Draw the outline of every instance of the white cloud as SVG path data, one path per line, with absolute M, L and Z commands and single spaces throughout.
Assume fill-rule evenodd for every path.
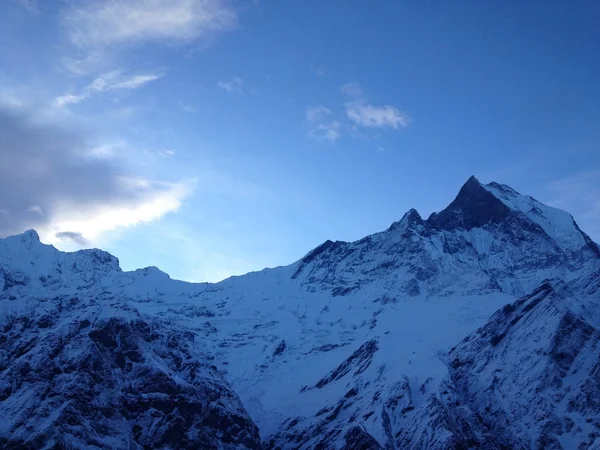
M 306 112 L 306 120 L 311 123 L 313 123 L 321 121 L 327 117 L 331 115 L 331 111 L 326 107 L 322 105 L 317 106 L 308 108 Z
M 130 202 L 125 200 L 120 203 L 99 204 L 91 205 L 87 208 L 77 208 L 66 200 L 57 205 L 52 221 L 39 230 L 40 235 L 46 243 L 57 243 L 70 233 L 75 233 L 87 242 L 95 242 L 101 234 L 122 227 L 130 227 L 143 223 L 155 221 L 167 214 L 177 211 L 185 198 L 193 192 L 195 185 L 195 180 L 191 180 L 175 183 L 148 180 L 144 178 L 122 177 L 119 181 L 119 188 L 126 192 L 137 192 L 136 200 Z
M 160 79 L 162 74 L 140 74 L 128 76 L 123 75 L 121 70 L 115 70 L 110 72 L 100 75 L 93 80 L 89 85 L 84 88 L 80 94 L 69 94 L 61 96 L 55 98 L 54 104 L 58 107 L 62 107 L 69 104 L 76 104 L 90 97 L 95 94 L 104 92 L 120 90 L 132 90 L 140 88 L 151 82 Z
M 346 109 L 348 118 L 360 126 L 366 127 L 381 128 L 390 127 L 396 129 L 399 127 L 407 127 L 410 122 L 410 118 L 405 114 L 393 106 L 388 105 L 380 106 L 375 106 L 358 102 L 351 102 L 347 104 Z
M 339 121 L 330 119 L 331 111 L 326 107 L 322 105 L 308 108 L 306 111 L 306 121 L 310 128 L 308 133 L 310 137 L 318 141 L 327 141 L 334 143 L 340 138 L 343 125 Z
M 56 97 L 54 102 L 55 106 L 60 107 L 66 106 L 66 105 L 70 104 L 74 104 L 78 103 L 86 98 L 86 96 L 82 95 L 67 94 L 65 95 Z
M 196 180 L 163 181 L 150 179 L 138 173 L 136 164 L 123 154 L 123 144 L 98 144 L 86 131 L 70 123 L 70 128 L 38 118 L 35 111 L 19 111 L 0 107 L 0 130 L 6 150 L 0 153 L 0 207 L 3 211 L 0 223 L 0 235 L 15 234 L 34 227 L 47 243 L 71 242 L 80 245 L 97 241 L 98 237 L 107 231 L 153 221 L 177 210 L 185 198 L 192 193 L 196 185 Z
M 232 93 L 236 93 L 241 94 L 243 91 L 243 87 L 244 81 L 239 77 L 234 77 L 230 80 L 219 81 L 217 84 L 217 87 L 222 90 Z
M 128 77 L 123 77 L 119 71 L 108 73 L 99 77 L 90 85 L 90 89 L 100 92 L 109 90 L 130 89 L 137 89 L 150 82 L 159 79 L 162 75 L 154 74 L 135 75 Z
M 88 48 L 140 43 L 144 41 L 165 39 L 173 41 L 188 41 L 203 38 L 208 38 L 235 27 L 237 20 L 237 13 L 223 0 L 116 0 L 88 1 L 72 2 L 72 6 L 63 14 L 63 24 L 72 43 L 81 48 Z
M 321 141 L 328 141 L 334 143 L 340 138 L 343 125 L 337 121 L 332 121 L 332 122 L 321 124 L 319 124 L 312 128 L 309 132 L 310 137 L 316 140 Z
M 91 147 L 89 151 L 85 153 L 85 155 L 94 158 L 101 159 L 105 159 L 109 160 L 115 157 L 120 153 L 124 153 L 126 146 L 124 142 L 116 142 L 108 143 L 108 142 L 96 145 Z
M 355 82 L 349 82 L 342 85 L 341 89 L 343 93 L 353 97 L 363 97 L 363 93 L 362 88 L 359 83 Z
M 387 127 L 397 129 L 400 127 L 407 127 L 411 121 L 410 117 L 395 106 L 389 105 L 376 106 L 368 103 L 366 98 L 359 83 L 352 82 L 344 84 L 340 90 L 353 99 L 346 103 L 346 112 L 349 119 L 359 126 L 373 128 L 385 128 Z
M 395 129 L 408 126 L 411 120 L 407 115 L 394 106 L 390 105 L 375 106 L 369 103 L 359 83 L 353 82 L 341 85 L 341 91 L 351 99 L 345 103 L 346 115 L 353 124 L 349 125 L 333 119 L 331 110 L 323 105 L 311 107 L 306 110 L 306 122 L 310 127 L 308 134 L 312 138 L 318 141 L 328 141 L 334 144 L 341 136 L 343 131 L 350 129 L 350 134 L 354 137 L 365 136 L 360 132 L 360 127 L 371 128 L 391 128 Z

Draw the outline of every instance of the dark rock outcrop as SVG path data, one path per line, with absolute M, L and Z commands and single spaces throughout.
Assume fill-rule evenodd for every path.
M 213 367 L 198 360 L 193 353 L 193 336 L 174 332 L 163 325 L 116 317 L 92 323 L 86 319 L 52 326 L 46 315 L 37 321 L 28 316 L 7 318 L 2 325 L 4 330 L 0 344 L 0 415 L 6 420 L 10 418 L 10 428 L 2 428 L 0 432 L 0 447 L 29 449 L 58 448 L 146 449 L 151 448 L 260 449 L 260 441 L 257 428 L 248 416 L 236 395 Z

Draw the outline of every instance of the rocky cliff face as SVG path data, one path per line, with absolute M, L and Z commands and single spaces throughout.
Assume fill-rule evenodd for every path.
M 258 429 L 247 414 L 238 398 L 215 368 L 198 359 L 193 334 L 178 331 L 158 320 L 150 324 L 142 319 L 121 317 L 118 313 L 107 319 L 93 318 L 93 307 L 81 308 L 87 300 L 74 297 L 69 299 L 52 299 L 52 308 L 45 308 L 42 314 L 33 309 L 27 314 L 6 315 L 1 324 L 3 333 L 0 339 L 0 397 L 2 413 L 0 424 L 0 448 L 96 448 L 108 449 L 163 448 L 195 448 L 260 449 Z
M 549 207 L 500 184 L 483 185 L 471 177 L 448 208 L 424 220 L 414 209 L 385 231 L 352 243 L 327 241 L 290 266 L 264 270 L 214 284 L 193 284 L 174 281 L 154 267 L 126 273 L 120 270 L 117 259 L 98 249 L 65 254 L 41 243 L 34 231 L 0 240 L 0 400 L 0 448 L 200 448 L 339 449 L 598 448 L 599 408 L 600 250 L 567 213 Z
M 495 313 L 486 325 L 471 335 L 448 353 L 451 382 L 464 405 L 475 411 L 483 428 L 490 434 L 500 437 L 512 448 L 597 448 L 600 444 L 600 271 L 569 283 L 559 280 L 551 280 L 542 284 L 532 293 Z

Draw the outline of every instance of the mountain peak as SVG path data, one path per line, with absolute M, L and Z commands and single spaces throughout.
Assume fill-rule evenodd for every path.
M 422 219 L 420 215 L 416 209 L 412 208 L 404 215 L 405 216 L 401 219 L 411 222 L 418 222 L 422 221 Z
M 470 176 L 460 189 L 456 199 L 465 199 L 465 197 L 470 196 L 485 189 L 484 185 L 474 176 Z
M 432 214 L 426 222 L 428 226 L 438 229 L 449 231 L 462 228 L 468 231 L 474 228 L 480 228 L 488 224 L 498 224 L 510 217 L 518 217 L 532 226 L 540 232 L 544 233 L 557 243 L 563 250 L 576 252 L 583 247 L 589 247 L 596 255 L 600 255 L 600 249 L 577 225 L 571 215 L 565 211 L 543 204 L 530 196 L 521 194 L 509 186 L 494 182 L 483 185 L 472 175 L 460 190 L 457 196 L 449 206 L 439 213 Z
M 5 245 L 7 249 L 13 249 L 13 251 L 20 251 L 24 249 L 29 250 L 42 246 L 38 233 L 35 230 L 31 229 L 26 231 L 21 234 L 16 235 L 8 236 L 4 239 Z
M 412 208 L 406 213 L 405 213 L 401 220 L 395 222 L 389 227 L 388 231 L 392 231 L 401 229 L 403 230 L 410 226 L 419 225 L 423 224 L 423 220 L 417 210 Z
M 468 185 L 473 184 L 481 185 L 481 184 L 477 178 L 473 175 L 471 175 L 468 179 L 463 187 Z
M 439 213 L 431 215 L 427 222 L 437 228 L 448 230 L 458 228 L 463 228 L 467 230 L 485 225 L 488 223 L 497 223 L 504 219 L 510 212 L 510 208 L 492 193 L 473 176 L 471 176 L 460 190 L 457 196 L 449 206 Z
M 23 233 L 21 238 L 22 242 L 28 242 L 26 243 L 36 242 L 40 242 L 39 234 L 33 229 L 29 229 Z

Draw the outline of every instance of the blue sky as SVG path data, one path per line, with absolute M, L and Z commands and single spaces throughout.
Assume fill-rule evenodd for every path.
M 582 228 L 598 242 L 600 235 L 600 3 L 596 2 L 426 2 L 158 0 L 48 0 L 4 0 L 0 5 L 0 170 L 0 233 L 9 234 L 36 227 L 43 240 L 67 251 L 96 245 L 118 256 L 124 269 L 156 265 L 175 278 L 197 281 L 215 281 L 234 274 L 292 262 L 326 239 L 353 240 L 386 228 L 413 206 L 424 216 L 447 205 L 472 173 L 484 182 L 498 181 L 572 213 Z

